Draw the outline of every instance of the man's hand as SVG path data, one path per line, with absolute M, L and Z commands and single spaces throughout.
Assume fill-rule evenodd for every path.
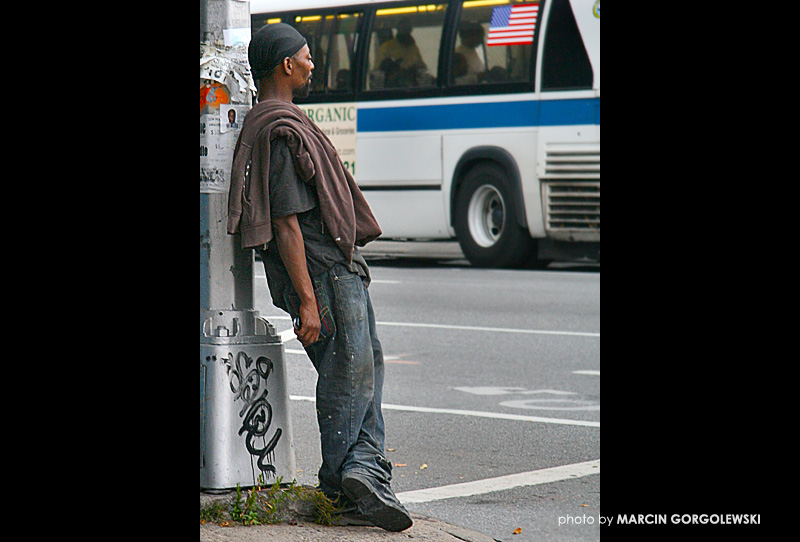
M 298 339 L 305 348 L 314 343 L 319 339 L 319 334 L 321 325 L 320 322 L 318 309 L 315 298 L 311 304 L 301 304 L 300 308 L 301 328 L 295 329 L 295 333 Z

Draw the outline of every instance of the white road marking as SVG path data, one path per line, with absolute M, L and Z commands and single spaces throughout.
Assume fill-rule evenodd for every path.
M 513 408 L 517 408 L 537 410 L 545 410 L 552 411 L 556 410 L 571 411 L 600 411 L 600 405 L 591 401 L 567 399 L 569 400 L 559 399 L 527 399 L 525 400 L 513 400 L 500 402 L 498 405 Z
M 502 333 L 535 334 L 589 337 L 600 337 L 600 333 L 592 332 L 583 332 L 548 330 L 537 330 L 513 328 L 506 328 L 452 325 L 403 322 L 391 322 L 379 321 L 375 324 L 385 326 L 426 328 L 435 329 L 445 329 L 467 331 L 478 331 Z M 289 320 L 289 316 L 263 316 L 268 320 Z M 284 334 L 289 337 L 289 330 L 279 334 L 283 338 Z M 293 331 L 290 338 L 294 338 Z
M 600 376 L 600 371 L 598 370 L 579 370 L 577 371 L 573 371 L 573 375 L 574 374 L 593 375 Z
M 541 334 L 548 335 L 582 336 L 585 337 L 600 337 L 600 333 L 586 332 L 557 331 L 553 330 L 538 330 L 507 328 L 484 327 L 478 326 L 469 326 L 434 324 L 399 322 L 376 322 L 377 325 L 405 327 L 409 327 L 471 331 L 481 331 L 501 333 Z
M 426 489 L 402 492 L 395 494 L 403 504 L 416 503 L 421 503 L 445 499 L 478 495 L 493 492 L 572 479 L 600 473 L 600 458 L 596 460 L 509 475 L 493 478 Z
M 535 390 L 526 390 L 525 388 L 513 387 L 454 387 L 452 389 L 477 395 L 495 395 L 518 394 L 541 394 L 564 395 L 575 395 L 575 392 L 562 391 L 549 389 Z
M 566 419 L 540 417 L 501 413 L 476 411 L 455 409 L 447 409 L 411 406 L 387 404 L 383 403 L 382 408 L 386 410 L 393 410 L 425 413 L 448 414 L 497 419 L 568 425 L 600 428 L 600 422 Z M 290 395 L 290 400 L 315 402 L 315 397 Z

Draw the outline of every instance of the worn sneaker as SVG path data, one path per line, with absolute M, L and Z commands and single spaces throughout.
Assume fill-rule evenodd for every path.
M 340 526 L 373 526 L 372 521 L 366 516 L 356 511 L 351 511 L 349 512 L 344 512 L 334 518 L 333 523 Z
M 333 513 L 333 523 L 342 526 L 373 526 L 372 522 L 365 516 L 359 512 L 357 506 L 348 498 L 344 495 L 333 501 L 337 508 Z
M 378 484 L 375 488 L 368 478 L 362 475 L 354 473 L 345 473 L 342 478 L 342 490 L 358 506 L 358 511 L 374 525 L 389 531 L 397 532 L 405 530 L 413 524 L 411 517 L 393 493 L 388 485 Z

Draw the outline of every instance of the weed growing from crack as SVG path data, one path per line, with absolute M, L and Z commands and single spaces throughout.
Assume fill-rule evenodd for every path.
M 200 523 L 211 522 L 226 525 L 232 522 L 244 525 L 262 525 L 289 522 L 294 519 L 288 503 L 292 501 L 309 504 L 313 512 L 313 522 L 323 525 L 336 525 L 339 521 L 338 508 L 329 498 L 316 488 L 299 486 L 294 479 L 290 484 L 283 484 L 280 477 L 270 486 L 262 488 L 263 477 L 259 477 L 259 485 L 244 492 L 238 484 L 235 492 L 228 503 L 218 502 L 205 505 L 200 511 Z

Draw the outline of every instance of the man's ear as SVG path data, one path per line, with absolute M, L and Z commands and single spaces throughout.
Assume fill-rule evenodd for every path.
M 291 57 L 285 57 L 283 61 L 283 68 L 285 72 L 287 75 L 291 75 L 293 69 Z

